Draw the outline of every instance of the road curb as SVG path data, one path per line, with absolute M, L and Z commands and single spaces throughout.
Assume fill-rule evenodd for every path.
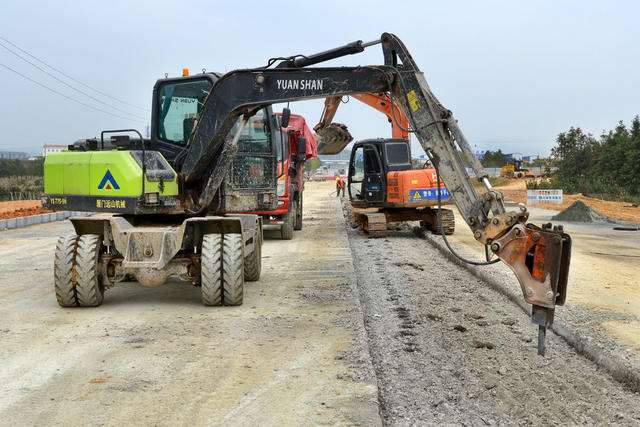
M 65 220 L 70 217 L 75 216 L 89 216 L 93 214 L 90 212 L 68 211 L 59 211 L 61 212 L 56 212 L 6 219 L 0 221 L 0 231 L 20 228 L 33 225 L 58 221 Z
M 627 365 L 623 359 L 596 346 L 589 342 L 588 338 L 580 333 L 572 326 L 556 320 L 550 329 L 557 335 L 561 337 L 579 353 L 591 360 L 598 366 L 607 372 L 617 381 L 628 387 L 635 392 L 640 392 L 640 372 Z M 451 253 L 442 241 L 416 227 L 414 231 L 439 250 L 445 257 L 468 271 L 477 278 L 487 283 L 494 289 L 507 297 L 529 315 L 531 314 L 529 305 L 523 299 L 520 293 L 516 292 L 497 279 L 485 268 L 472 266 L 460 260 Z

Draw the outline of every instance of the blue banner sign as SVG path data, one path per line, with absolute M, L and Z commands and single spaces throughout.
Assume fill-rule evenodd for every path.
M 415 202 L 419 202 L 425 200 L 437 200 L 438 196 L 438 191 L 436 187 L 431 189 L 414 189 L 410 190 L 410 201 Z M 442 187 L 440 191 L 441 191 L 441 200 L 449 199 L 450 196 L 446 188 Z

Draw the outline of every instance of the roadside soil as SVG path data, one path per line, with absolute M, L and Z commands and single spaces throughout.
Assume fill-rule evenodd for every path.
M 0 202 L 0 219 L 7 219 L 35 215 L 52 212 L 48 210 L 42 209 L 40 200 L 23 200 L 21 201 L 14 201 Z
M 631 392 L 599 369 L 595 364 L 581 356 L 562 339 L 552 333 L 547 333 L 547 356 L 541 357 L 536 354 L 537 329 L 523 311 L 502 294 L 497 292 L 464 269 L 449 261 L 430 243 L 415 233 L 410 225 L 391 226 L 387 238 L 367 239 L 355 229 L 348 229 L 372 357 L 377 376 L 383 422 L 388 425 L 456 424 L 469 425 L 562 425 L 566 424 L 637 425 L 640 421 L 640 394 Z
M 332 185 L 316 187 L 310 182 L 305 192 L 303 231 L 295 231 L 293 241 L 280 241 L 278 229 L 265 231 L 262 277 L 258 282 L 245 282 L 244 304 L 237 307 L 203 307 L 199 289 L 174 280 L 152 290 L 135 283 L 124 283 L 106 291 L 104 304 L 96 308 L 59 308 L 55 299 L 53 285 L 53 255 L 57 236 L 73 232 L 69 221 L 37 225 L 0 233 L 0 424 L 5 425 L 333 425 L 380 425 L 376 384 L 366 340 L 348 239 L 337 199 L 328 195 Z
M 600 213 L 610 217 L 624 221 L 640 223 L 640 207 L 633 207 L 630 203 L 607 201 L 578 194 L 563 194 L 563 204 L 541 204 L 536 206 L 547 209 L 560 211 L 565 209 L 573 203 L 578 200 L 582 201 Z M 526 182 L 531 179 L 513 179 L 505 185 L 496 186 L 495 188 L 503 193 L 506 201 L 526 204 Z

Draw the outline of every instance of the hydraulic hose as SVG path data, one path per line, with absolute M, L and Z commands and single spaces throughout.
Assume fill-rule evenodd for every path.
M 484 266 L 494 264 L 502 260 L 499 258 L 490 261 L 489 254 L 489 250 L 487 245 L 485 245 L 485 251 L 486 261 L 484 262 L 469 260 L 463 257 L 457 253 L 455 251 L 449 243 L 446 237 L 443 226 L 441 210 L 442 210 L 441 196 L 440 177 L 439 170 L 434 161 L 433 165 L 436 171 L 437 183 L 438 209 L 437 215 L 439 228 L 445 244 L 450 252 L 457 258 L 462 261 L 471 265 Z

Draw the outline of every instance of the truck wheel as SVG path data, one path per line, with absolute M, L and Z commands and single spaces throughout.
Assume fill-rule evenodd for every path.
M 295 215 L 294 230 L 301 230 L 303 225 L 302 219 L 303 213 L 303 197 L 301 193 L 300 192 L 296 205 Z
M 261 272 L 261 252 L 262 240 L 260 230 L 256 228 L 256 234 L 254 238 L 254 249 L 252 253 L 246 256 L 244 260 L 244 280 L 249 281 L 255 281 L 259 280 Z
M 63 307 L 68 307 L 77 306 L 77 302 L 75 285 L 73 279 L 73 270 L 75 259 L 76 243 L 78 236 L 74 234 L 59 237 L 56 247 L 54 263 L 54 283 L 56 298 L 59 305 Z
M 293 238 L 294 220 L 295 213 L 297 202 L 294 200 L 291 205 L 289 210 L 283 217 L 283 222 L 281 226 L 281 238 L 284 240 L 290 240 Z
M 99 271 L 99 260 L 102 249 L 102 236 L 88 234 L 80 236 L 77 242 L 76 259 L 76 295 L 79 306 L 88 307 L 94 307 L 102 304 L 104 297 L 104 287 Z
M 243 241 L 241 234 L 226 234 L 223 236 L 222 257 L 222 273 L 223 305 L 241 305 L 243 301 L 244 267 Z
M 218 306 L 222 305 L 222 235 L 218 234 L 204 234 L 201 253 L 201 291 L 203 304 L 207 306 Z

